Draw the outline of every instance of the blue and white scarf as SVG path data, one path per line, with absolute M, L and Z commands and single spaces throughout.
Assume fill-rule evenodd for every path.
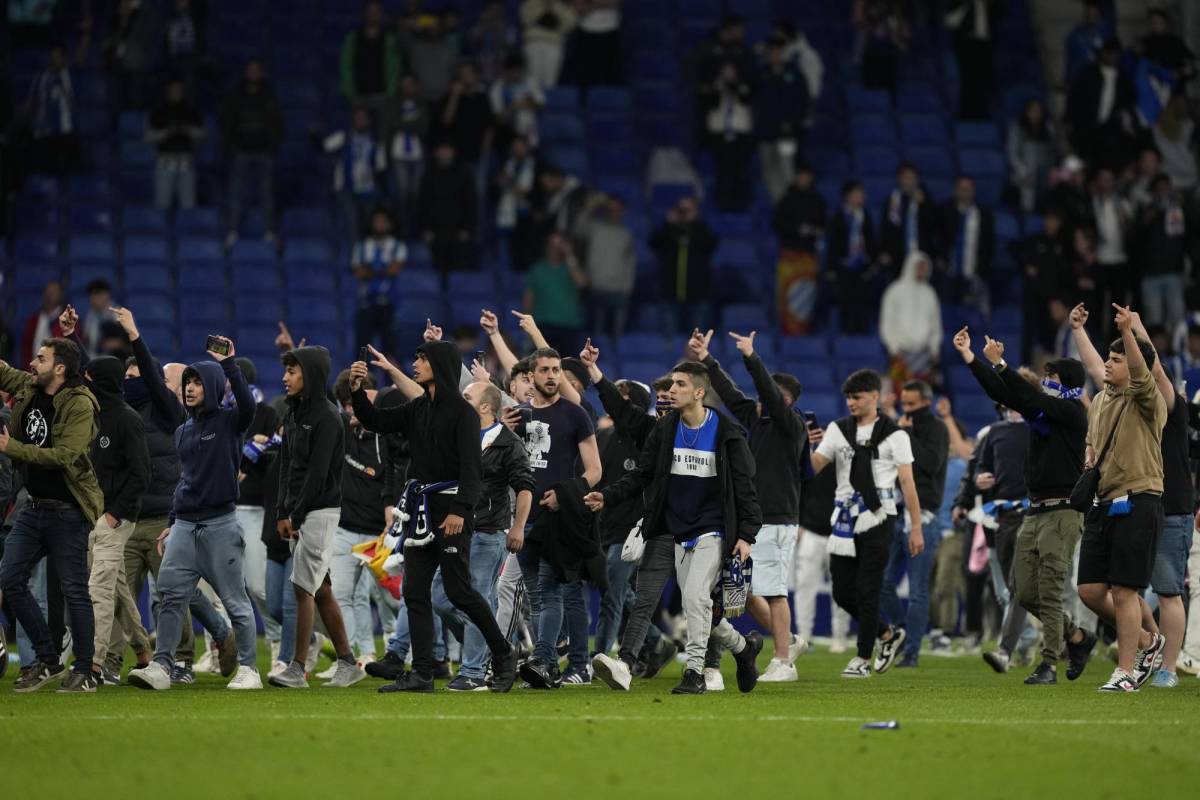
M 869 509 L 859 493 L 855 492 L 848 500 L 836 500 L 832 519 L 832 530 L 827 543 L 828 554 L 850 557 L 856 557 L 855 536 L 880 525 L 887 519 L 887 513 L 881 508 L 873 512 Z M 878 489 L 880 500 L 893 499 L 894 495 L 893 490 Z
M 1082 388 L 1069 388 L 1048 378 L 1042 380 L 1041 385 L 1043 394 L 1061 399 L 1072 400 L 1078 400 L 1082 395 Z M 1050 432 L 1050 423 L 1044 412 L 1039 412 L 1037 416 L 1032 420 L 1026 422 L 1034 433 L 1042 437 L 1048 436 Z
M 427 512 L 427 496 L 433 494 L 457 494 L 458 481 L 446 481 L 424 484 L 415 480 L 408 480 L 396 507 L 396 512 L 387 534 L 400 540 L 403 547 L 421 547 L 430 544 L 434 539 L 434 528 L 430 525 Z

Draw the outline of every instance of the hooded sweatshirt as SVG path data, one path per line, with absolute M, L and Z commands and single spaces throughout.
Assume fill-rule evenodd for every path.
M 431 365 L 436 393 L 431 396 L 428 385 L 423 395 L 394 408 L 376 408 L 362 388 L 352 394 L 354 413 L 365 429 L 382 433 L 402 433 L 409 444 L 411 456 L 408 478 L 424 484 L 446 481 L 458 481 L 456 495 L 432 495 L 428 500 L 432 519 L 436 525 L 448 514 L 459 515 L 465 522 L 464 532 L 468 532 L 482 491 L 482 465 L 478 414 L 462 396 L 458 387 L 462 365 L 457 348 L 452 342 L 426 342 L 416 350 L 425 355 Z
M 199 378 L 204 390 L 203 402 L 199 408 L 187 408 L 187 420 L 175 432 L 175 445 L 180 457 L 181 473 L 170 517 L 171 524 L 178 518 L 191 522 L 199 522 L 233 512 L 239 495 L 238 472 L 242 456 L 243 438 L 255 415 L 255 401 L 247 383 L 233 358 L 225 358 L 220 363 L 209 360 L 194 363 L 184 370 L 182 380 L 185 387 L 190 380 Z M 224 394 L 226 379 L 232 388 L 236 404 L 234 408 L 222 408 L 220 404 Z
M 130 343 L 141 377 L 124 379 L 123 391 L 126 401 L 141 418 L 150 461 L 150 473 L 147 486 L 141 500 L 141 518 L 166 517 L 172 508 L 176 488 L 179 483 L 181 472 L 179 455 L 175 443 L 175 432 L 186 419 L 184 407 L 172 390 L 166 386 L 161 366 L 153 357 L 143 337 L 139 337 Z
M 150 473 L 150 458 L 141 417 L 125 401 L 122 394 L 125 366 L 118 358 L 102 356 L 91 360 L 87 366 L 90 386 L 99 403 L 99 436 L 92 442 L 91 457 L 98 481 L 104 496 L 104 511 L 123 521 L 139 520 L 143 494 L 149 485 Z
M 257 400 L 261 394 L 256 387 L 257 379 L 257 369 L 249 358 L 237 357 L 236 361 L 256 398 L 256 411 L 251 425 L 245 435 L 247 442 L 257 435 L 263 435 L 269 438 L 276 433 L 280 423 L 280 419 L 274 408 L 266 403 Z M 239 505 L 257 507 L 264 503 L 264 476 L 262 471 L 249 468 L 250 462 L 248 458 L 243 458 L 241 471 L 244 476 L 240 485 Z
M 340 413 L 327 396 L 327 384 L 331 367 L 331 359 L 327 349 L 318 345 L 293 349 L 287 355 L 295 358 L 303 374 L 304 386 L 298 396 L 288 396 L 281 453 L 279 505 L 278 519 L 290 518 L 294 528 L 299 530 L 309 512 L 341 507 L 341 474 L 345 444 L 343 424 Z
M 900 278 L 892 282 L 885 291 L 882 298 L 880 320 L 880 336 L 889 354 L 924 352 L 936 354 L 940 351 L 943 335 L 940 302 L 936 292 L 927 279 L 918 278 L 916 273 L 918 264 L 923 260 L 930 264 L 928 257 L 922 253 L 915 251 L 910 253 L 905 260 Z

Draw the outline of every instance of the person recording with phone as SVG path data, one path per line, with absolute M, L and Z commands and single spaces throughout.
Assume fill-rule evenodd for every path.
M 228 689 L 262 689 L 262 681 L 256 667 L 256 631 L 254 613 L 246 589 L 243 566 L 244 536 L 235 510 L 239 492 L 238 476 L 245 433 L 253 422 L 257 404 L 236 360 L 234 343 L 226 337 L 208 337 L 208 360 L 192 363 L 182 374 L 186 419 L 174 436 L 181 463 L 181 473 L 169 519 L 171 526 L 158 537 L 163 556 L 158 581 L 161 603 L 158 619 L 156 650 L 153 662 L 128 674 L 131 685 L 161 691 L 171 688 L 171 672 L 186 610 L 201 577 L 216 590 L 232 623 L 237 646 L 239 666 Z M 230 409 L 221 406 L 227 380 L 235 403 Z

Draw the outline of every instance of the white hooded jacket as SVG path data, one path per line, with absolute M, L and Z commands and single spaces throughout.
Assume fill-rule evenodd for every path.
M 917 267 L 922 260 L 931 265 L 930 257 L 919 251 L 912 251 L 906 257 L 900 277 L 889 285 L 883 294 L 880 321 L 880 336 L 889 354 L 894 355 L 905 353 L 924 352 L 936 356 L 940 349 L 943 337 L 940 300 L 927 279 L 917 278 Z

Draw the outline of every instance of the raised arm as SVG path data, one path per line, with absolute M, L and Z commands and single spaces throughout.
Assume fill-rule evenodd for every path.
M 373 346 L 368 344 L 367 348 L 373 359 L 370 364 L 383 370 L 387 373 L 393 384 L 407 400 L 412 400 L 425 394 L 423 388 L 377 350 Z
M 235 425 L 238 432 L 244 434 L 252 424 L 256 409 L 256 401 L 240 368 L 235 361 L 236 350 L 233 341 L 221 336 L 229 346 L 228 356 L 222 357 L 216 353 L 210 351 L 209 355 L 220 364 L 232 391 L 236 407 Z
M 965 326 L 956 333 L 953 341 L 953 345 L 970 369 L 973 375 L 989 397 L 994 401 L 1006 406 L 1015 408 L 1015 399 L 1004 383 L 990 366 L 980 363 L 971 349 L 971 342 L 967 327 Z
M 580 356 L 581 361 L 587 366 L 605 412 L 612 418 L 614 427 L 618 433 L 629 438 L 638 448 L 643 445 L 653 429 L 655 420 L 642 410 L 637 408 L 631 401 L 622 396 L 616 385 L 605 377 L 598 367 L 599 350 L 588 339 Z
M 1115 322 L 1124 344 L 1126 362 L 1128 366 L 1130 385 L 1135 400 L 1144 417 L 1152 420 L 1156 413 L 1159 392 L 1139 346 L 1134 324 L 1136 315 L 1129 308 L 1113 304 L 1116 313 Z M 1154 387 L 1155 391 L 1147 391 L 1148 386 Z
M 703 364 L 708 372 L 709 379 L 715 392 L 721 400 L 740 423 L 748 429 L 760 418 L 755 402 L 741 392 L 708 349 L 713 333 L 711 329 L 706 332 L 694 331 L 687 344 L 687 352 L 690 357 Z
M 115 306 L 110 309 L 130 340 L 134 356 L 141 376 L 147 387 L 155 411 L 174 428 L 184 423 L 186 414 L 185 409 L 174 392 L 167 387 L 161 370 L 155 367 L 151 351 L 144 338 L 140 335 L 131 309 Z
M 1176 402 L 1177 392 L 1162 364 L 1161 356 L 1153 346 L 1153 342 L 1142 322 L 1139 313 L 1132 312 L 1134 334 L 1140 339 L 1150 344 L 1155 353 L 1154 363 L 1150 370 L 1158 389 L 1166 404 L 1168 413 L 1172 412 Z
M 1079 352 L 1081 361 L 1089 377 L 1097 387 L 1103 387 L 1105 382 L 1104 360 L 1095 347 L 1084 327 L 1090 315 L 1083 303 L 1079 303 L 1070 313 L 1070 321 L 1072 338 Z
M 747 337 L 741 337 L 732 333 L 748 371 L 754 383 L 759 400 L 766 413 L 773 421 L 775 428 L 796 441 L 806 438 L 806 430 L 802 420 L 787 403 L 780 388 L 768 371 L 765 364 L 753 347 L 754 331 Z
M 495 313 L 484 308 L 481 312 L 480 324 L 491 344 L 499 362 L 506 372 L 510 372 L 519 359 L 512 351 L 503 337 L 499 330 L 498 319 Z

